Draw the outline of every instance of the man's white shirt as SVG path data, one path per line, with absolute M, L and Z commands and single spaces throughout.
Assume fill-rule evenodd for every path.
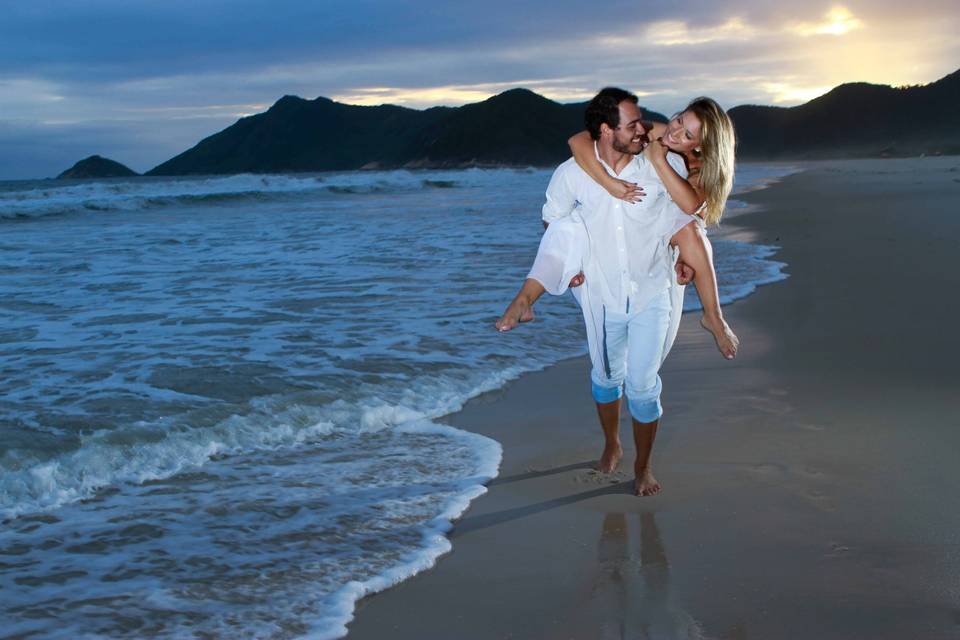
M 682 212 L 670 197 L 651 163 L 641 154 L 632 159 L 617 176 L 601 159 L 601 164 L 612 175 L 640 186 L 646 194 L 639 203 L 630 203 L 613 197 L 580 168 L 572 158 L 560 165 L 554 173 L 548 187 L 542 213 L 543 221 L 550 223 L 572 215 L 581 221 L 587 231 L 589 250 L 584 259 L 583 270 L 590 288 L 599 287 L 600 300 L 609 308 L 623 312 L 640 311 L 659 293 L 670 287 L 673 277 L 673 254 L 669 246 L 670 238 L 685 225 L 694 221 L 694 217 Z M 669 152 L 668 161 L 681 177 L 687 178 L 687 171 L 682 158 Z

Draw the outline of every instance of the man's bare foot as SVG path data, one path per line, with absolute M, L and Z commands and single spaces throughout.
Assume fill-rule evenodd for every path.
M 739 340 L 726 322 L 722 317 L 707 317 L 705 314 L 700 321 L 702 327 L 711 333 L 714 337 L 718 348 L 724 357 L 728 359 L 732 359 L 736 356 L 739 346 Z
M 657 495 L 661 490 L 661 486 L 649 469 L 635 469 L 636 474 L 635 487 L 635 494 L 642 497 Z
M 510 304 L 500 319 L 495 324 L 496 328 L 501 332 L 505 332 L 514 328 L 520 323 L 528 322 L 534 320 L 534 315 L 531 304 L 525 297 L 518 294 Z
M 598 470 L 603 473 L 612 473 L 618 466 L 623 454 L 622 448 L 618 445 L 614 447 L 606 446 L 603 452 L 598 465 Z

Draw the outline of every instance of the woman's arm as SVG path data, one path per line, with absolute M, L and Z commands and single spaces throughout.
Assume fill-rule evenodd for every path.
M 690 215 L 696 214 L 705 201 L 705 194 L 699 187 L 699 168 L 692 169 L 688 179 L 682 178 L 669 163 L 666 156 L 668 148 L 657 138 L 651 140 L 644 151 L 645 157 L 651 162 L 668 193 L 681 210 Z
M 568 139 L 568 144 L 577 163 L 590 177 L 610 193 L 613 197 L 631 202 L 635 202 L 645 195 L 636 184 L 622 180 L 610 175 L 603 167 L 596 157 L 593 141 L 587 131 L 581 131 Z

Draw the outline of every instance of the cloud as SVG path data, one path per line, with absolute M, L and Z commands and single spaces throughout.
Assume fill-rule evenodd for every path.
M 499 83 L 488 83 L 438 86 L 421 89 L 392 87 L 358 87 L 346 93 L 329 96 L 336 101 L 351 104 L 368 106 L 386 104 L 392 104 L 416 108 L 426 108 L 440 104 L 465 104 L 483 101 L 491 96 L 519 86 L 535 91 L 556 101 L 563 102 L 587 101 L 596 93 L 596 89 L 573 86 L 566 86 L 557 81 L 528 80 L 519 82 Z
M 664 21 L 654 23 L 644 29 L 642 37 L 647 42 L 653 45 L 668 46 L 693 46 L 720 41 L 740 41 L 748 39 L 758 31 L 739 17 L 733 17 L 720 24 L 692 29 L 686 22 L 678 21 Z
M 359 104 L 395 103 L 416 108 L 474 102 L 513 87 L 526 87 L 559 101 L 583 101 L 604 85 L 620 85 L 640 94 L 645 106 L 668 114 L 694 96 L 707 93 L 728 106 L 746 103 L 795 105 L 823 89 L 849 80 L 899 84 L 927 82 L 953 71 L 960 56 L 960 14 L 948 0 L 915 0 L 908 6 L 889 0 L 845 6 L 753 1 L 680 4 L 607 0 L 601 8 L 578 0 L 533 0 L 522 4 L 507 0 L 425 2 L 418 0 L 276 0 L 269 5 L 259 0 L 166 0 L 162 3 L 131 3 L 125 0 L 36 0 L 7 5 L 0 27 L 0 126 L 62 149 L 86 148 L 66 165 L 89 153 L 113 154 L 139 171 L 151 167 L 248 114 L 262 111 L 285 93 L 311 98 L 321 95 Z M 5 176 L 14 152 L 0 142 L 0 177 Z M 48 175 L 64 168 L 58 160 L 42 173 Z
M 816 23 L 802 22 L 790 26 L 789 30 L 802 36 L 806 37 L 820 35 L 842 36 L 850 32 L 864 27 L 863 22 L 849 11 L 845 6 L 835 6 L 825 14 L 822 21 Z

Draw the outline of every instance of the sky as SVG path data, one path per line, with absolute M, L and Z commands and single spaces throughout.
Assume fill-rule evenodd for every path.
M 511 88 L 525 87 L 561 102 L 585 101 L 602 86 L 618 85 L 638 93 L 642 105 L 668 114 L 698 95 L 711 95 L 727 108 L 742 104 L 798 105 L 848 81 L 898 85 L 928 84 L 960 68 L 960 5 L 954 0 L 886 0 L 829 2 L 785 0 L 712 1 L 534 0 L 271 0 L 5 0 L 0 3 L 0 180 L 52 177 L 82 158 L 97 153 L 144 172 L 243 117 L 265 110 L 283 95 L 322 96 L 353 104 L 397 104 L 414 108 L 476 102 Z

